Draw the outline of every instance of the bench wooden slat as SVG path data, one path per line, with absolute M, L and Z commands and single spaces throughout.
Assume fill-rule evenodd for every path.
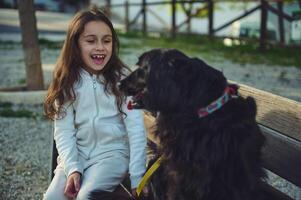
M 296 185 L 301 186 L 301 173 L 300 169 L 301 163 L 301 142 L 285 136 L 280 134 L 273 130 L 263 126 L 260 126 L 262 131 L 266 138 L 266 144 L 263 150 L 263 157 L 264 167 L 275 173 L 283 178 L 288 180 Z M 144 117 L 145 123 L 148 131 L 148 138 L 153 141 L 157 142 L 153 136 L 151 127 L 153 126 L 155 119 L 151 116 L 145 113 Z
M 261 182 L 261 183 L 260 187 L 261 186 L 263 193 L 264 191 L 265 196 L 272 200 L 295 200 L 293 199 L 289 196 L 287 194 L 283 193 L 272 186 L 265 182 Z
M 266 144 L 263 150 L 263 159 L 264 167 L 268 169 L 279 176 L 287 180 L 300 187 L 301 187 L 301 142 L 296 140 L 280 134 L 275 131 L 260 125 L 262 131 L 266 138 Z
M 241 84 L 239 84 L 240 88 L 239 89 L 240 94 L 245 97 L 247 96 L 251 96 L 256 99 L 257 105 L 258 106 L 257 111 L 257 119 L 258 123 L 275 130 L 295 139 L 301 141 L 301 103 L 279 96 Z

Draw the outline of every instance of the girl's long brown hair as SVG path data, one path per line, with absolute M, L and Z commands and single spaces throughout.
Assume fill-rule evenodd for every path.
M 69 26 L 64 44 L 56 64 L 53 76 L 53 80 L 47 92 L 44 104 L 44 110 L 47 117 L 51 119 L 54 119 L 56 115 L 60 113 L 64 103 L 69 101 L 73 102 L 76 98 L 75 92 L 73 86 L 75 82 L 79 81 L 80 77 L 79 71 L 84 64 L 81 58 L 80 49 L 78 45 L 78 42 L 80 35 L 84 30 L 86 24 L 91 21 L 101 21 L 108 25 L 112 32 L 113 44 L 112 56 L 101 72 L 104 77 L 105 92 L 112 93 L 116 96 L 116 102 L 119 112 L 122 113 L 122 104 L 124 100 L 124 96 L 118 91 L 117 84 L 123 74 L 122 72 L 124 68 L 128 69 L 118 57 L 119 43 L 117 35 L 110 20 L 106 17 L 104 13 L 99 10 L 95 7 L 92 7 L 91 9 L 77 13 L 74 17 Z

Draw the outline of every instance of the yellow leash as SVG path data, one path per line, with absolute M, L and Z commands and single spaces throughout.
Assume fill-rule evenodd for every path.
M 163 157 L 159 157 L 156 161 L 147 171 L 142 178 L 136 190 L 138 197 L 139 197 L 142 191 L 142 190 L 149 179 L 158 168 L 160 165 L 162 158 Z

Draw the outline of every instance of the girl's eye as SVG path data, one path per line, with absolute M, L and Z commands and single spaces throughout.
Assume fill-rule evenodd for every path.
M 110 43 L 112 41 L 110 40 L 105 40 L 104 43 Z
M 88 43 L 94 43 L 94 40 L 87 40 Z

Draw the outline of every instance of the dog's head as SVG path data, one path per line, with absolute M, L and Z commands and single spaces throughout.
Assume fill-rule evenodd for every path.
M 137 63 L 138 68 L 127 77 L 121 81 L 120 88 L 127 96 L 133 96 L 133 108 L 143 108 L 155 112 L 159 111 L 167 113 L 176 112 L 197 112 L 197 109 L 201 107 L 206 106 L 211 102 L 222 95 L 227 83 L 226 79 L 221 72 L 211 67 L 201 60 L 197 58 L 190 58 L 178 50 L 172 49 L 155 49 L 144 53 L 139 57 L 139 61 Z

